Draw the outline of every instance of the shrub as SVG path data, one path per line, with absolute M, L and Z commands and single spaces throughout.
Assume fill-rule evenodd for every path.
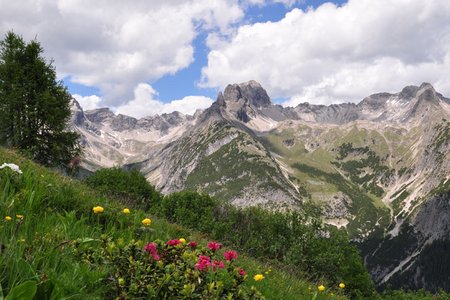
M 108 278 L 110 290 L 109 294 L 110 298 L 131 299 L 252 299 L 263 299 L 262 295 L 253 287 L 249 288 L 243 285 L 247 277 L 242 269 L 236 265 L 237 253 L 228 253 L 223 261 L 216 247 L 211 247 L 220 244 L 211 242 L 208 247 L 202 247 L 193 242 L 188 243 L 183 239 L 172 240 L 165 242 L 158 240 L 144 245 L 140 242 L 132 241 L 126 244 L 121 240 L 114 242 L 110 239 L 103 238 L 99 247 L 89 246 L 85 247 L 77 241 L 74 245 L 74 249 L 80 259 L 88 263 L 94 268 L 103 265 L 109 266 L 111 271 Z
M 211 221 L 214 217 L 214 208 L 216 207 L 216 203 L 210 196 L 196 193 L 196 192 L 185 191 L 171 194 L 170 196 L 165 197 L 161 204 L 159 213 L 171 222 L 176 222 L 184 226 L 206 232 L 210 232 L 211 228 Z
M 87 185 L 100 191 L 105 194 L 120 198 L 124 202 L 135 205 L 145 210 L 154 212 L 159 204 L 162 198 L 161 194 L 147 181 L 145 177 L 136 170 L 128 171 L 118 168 L 110 168 L 106 169 L 101 169 L 92 174 L 91 176 L 87 177 L 85 181 Z

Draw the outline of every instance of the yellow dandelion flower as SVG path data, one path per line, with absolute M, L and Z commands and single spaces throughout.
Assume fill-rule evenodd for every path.
M 130 214 L 130 209 L 126 208 L 124 210 L 123 208 L 123 213 L 126 214 Z
M 151 219 L 147 218 L 146 218 L 142 220 L 142 224 L 145 226 L 149 226 L 151 223 L 152 222 Z
M 185 242 L 186 244 L 186 239 L 182 238 L 180 238 L 179 241 L 184 244 Z
M 318 287 L 318 291 L 321 292 L 325 291 L 325 289 L 326 289 L 324 285 L 319 285 Z
M 253 275 L 255 276 L 253 277 L 255 281 L 260 281 L 264 279 L 264 275 L 260 274 L 255 274 L 257 275 Z
M 13 219 L 9 216 L 6 216 L 5 219 L 6 221 L 10 221 Z
M 96 214 L 102 213 L 104 212 L 104 208 L 100 206 L 95 206 L 97 207 L 93 207 L 93 212 Z
M 16 213 L 16 218 L 18 219 L 22 219 L 25 217 L 23 215 L 17 214 Z
M 344 289 L 345 288 L 345 284 L 341 282 L 339 285 L 339 288 Z

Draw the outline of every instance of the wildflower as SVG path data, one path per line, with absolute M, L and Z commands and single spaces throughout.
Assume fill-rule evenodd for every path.
M 156 245 L 156 244 L 152 242 L 153 243 L 148 243 L 148 244 L 144 246 L 144 251 L 145 251 L 149 252 L 156 261 L 159 261 L 160 259 L 160 257 L 157 252 Z
M 344 289 L 345 287 L 345 285 L 342 281 L 339 285 L 339 288 Z
M 198 259 L 198 261 L 196 265 L 195 265 L 197 269 L 199 269 L 201 271 L 207 271 L 211 265 L 210 257 L 206 256 L 200 255 Z
M 188 244 L 191 249 L 195 249 L 197 246 L 198 245 L 197 242 L 193 241 L 192 241 Z
M 97 206 L 93 207 L 93 212 L 96 214 L 102 213 L 104 212 L 104 208 L 100 206 Z
M 6 221 L 10 221 L 13 219 L 9 216 L 6 216 L 5 219 Z
M 16 213 L 16 218 L 21 220 L 25 217 L 23 215 L 17 214 Z
M 146 218 L 142 220 L 142 224 L 145 226 L 149 226 L 152 222 L 151 219 L 147 218 Z
M 264 279 L 264 275 L 260 274 L 255 274 L 257 275 L 253 275 L 255 276 L 253 277 L 255 281 L 260 281 Z
M 240 268 L 238 270 L 238 274 L 242 276 L 244 276 L 246 273 L 244 269 Z
M 319 287 L 318 285 L 318 290 L 319 292 L 323 292 L 325 290 L 325 286 L 324 285 L 320 285 Z
M 224 254 L 225 259 L 228 261 L 236 260 L 238 257 L 237 252 L 233 250 L 228 250 L 230 251 L 226 251 Z
M 225 268 L 225 266 L 223 262 L 223 261 L 218 260 L 214 260 L 213 264 L 212 264 L 213 266 L 213 270 L 216 271 L 218 267 L 219 268 L 223 268 L 221 269 Z
M 222 245 L 220 243 L 216 242 L 210 242 L 210 244 L 209 242 L 207 246 L 210 250 L 215 251 L 216 251 L 220 249 Z
M 123 208 L 123 213 L 126 214 L 130 214 L 130 209 L 126 208 L 124 210 Z
M 186 240 L 184 238 L 180 238 L 179 241 L 184 244 L 186 243 Z
M 166 242 L 167 245 L 172 246 L 176 246 L 182 243 L 181 242 L 179 239 L 174 239 L 172 240 L 168 240 L 170 241 Z
M 13 171 L 19 174 L 22 174 L 22 172 L 19 167 L 15 164 L 11 163 L 3 163 L 0 167 L 0 169 L 2 169 L 6 167 L 10 168 Z

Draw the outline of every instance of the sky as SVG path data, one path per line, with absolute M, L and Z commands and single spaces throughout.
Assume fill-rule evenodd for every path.
M 286 106 L 295 106 L 302 102 L 325 104 L 348 102 L 358 102 L 368 95 L 379 92 L 398 92 L 405 86 L 430 82 L 438 92 L 450 98 L 450 0 L 345 0 L 333 1 L 309 0 L 145 0 L 124 1 L 116 0 L 24 0 L 20 1 L 0 0 L 0 35 L 2 39 L 9 30 L 21 35 L 25 40 L 38 39 L 45 51 L 44 56 L 53 60 L 58 76 L 85 110 L 101 107 L 109 107 L 115 112 L 137 117 L 171 112 L 175 110 L 188 114 L 209 107 L 218 93 L 229 84 L 256 80 L 266 89 L 273 102 Z

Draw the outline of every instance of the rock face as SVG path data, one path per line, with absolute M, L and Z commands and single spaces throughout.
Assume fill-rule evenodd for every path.
M 140 170 L 163 194 L 188 188 L 208 193 L 238 206 L 261 206 L 271 209 L 301 209 L 304 201 L 312 201 L 322 207 L 324 222 L 347 230 L 355 241 L 359 243 L 375 282 L 380 285 L 390 284 L 415 288 L 423 287 L 433 289 L 447 279 L 435 275 L 427 266 L 434 265 L 430 256 L 445 250 L 450 244 L 446 234 L 449 227 L 447 210 L 450 185 L 450 101 L 437 92 L 428 82 L 418 86 L 408 86 L 398 93 L 379 93 L 366 97 L 359 104 L 347 103 L 327 106 L 304 103 L 292 108 L 272 104 L 267 92 L 255 81 L 228 85 L 211 107 L 190 117 L 177 112 L 138 119 L 113 113 L 106 108 L 84 112 L 74 100 L 72 107 L 72 126 L 80 132 L 85 151 L 83 165 L 89 171 L 104 167 L 119 166 Z
M 84 148 L 84 154 L 83 167 L 89 171 L 94 171 L 99 168 L 119 166 L 138 161 L 144 161 L 147 157 L 147 152 L 155 151 L 178 138 L 191 126 L 196 122 L 196 117 L 184 115 L 177 112 L 138 119 L 120 114 L 116 115 L 107 108 L 102 108 L 84 112 L 76 101 L 72 100 L 72 127 L 79 132 L 81 136 L 81 142 Z

